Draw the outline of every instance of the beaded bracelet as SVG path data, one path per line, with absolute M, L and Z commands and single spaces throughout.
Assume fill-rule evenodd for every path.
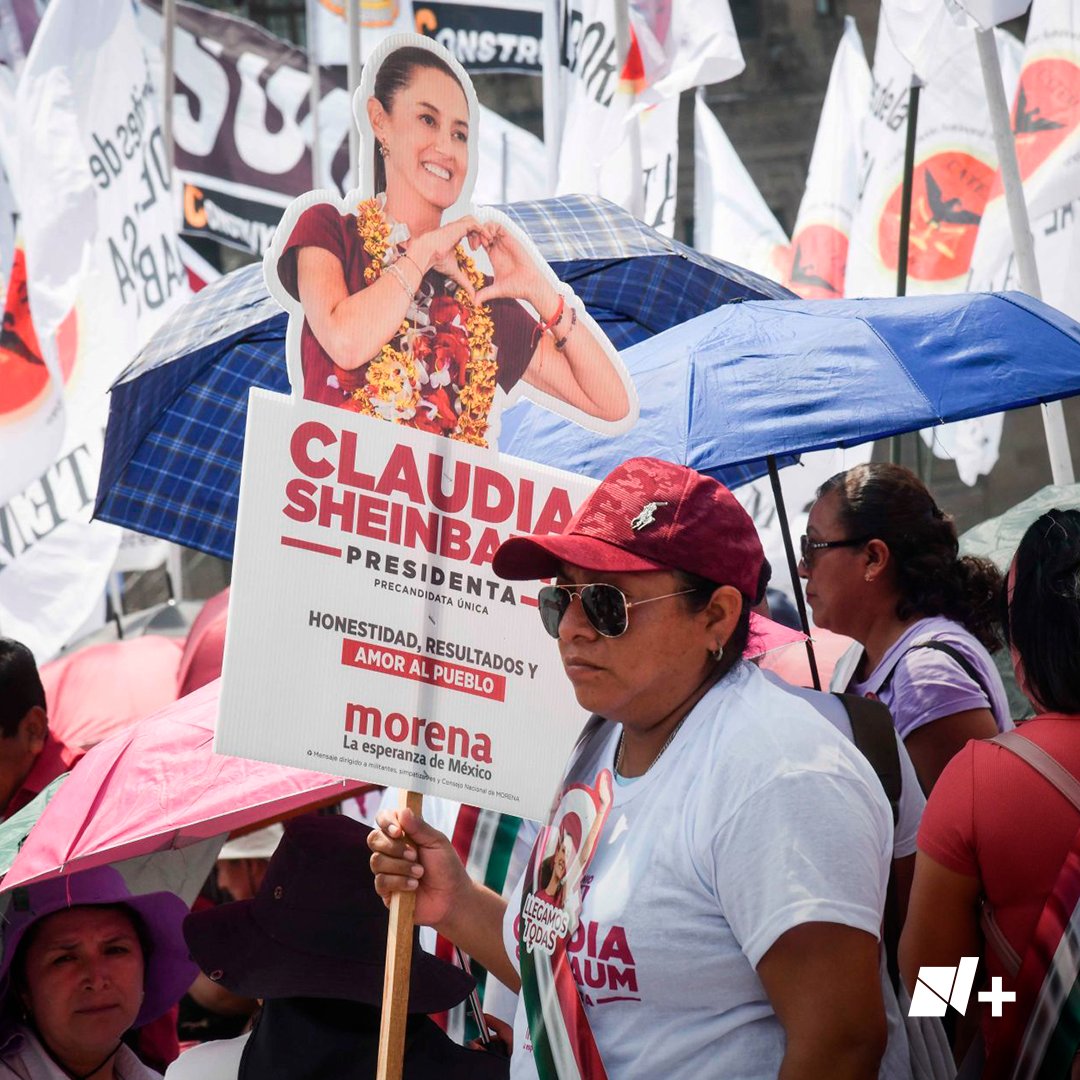
M 576 311 L 572 306 L 569 313 L 571 313 L 570 324 L 562 338 L 557 338 L 554 343 L 557 351 L 563 351 L 568 339 L 576 326 L 578 321 Z

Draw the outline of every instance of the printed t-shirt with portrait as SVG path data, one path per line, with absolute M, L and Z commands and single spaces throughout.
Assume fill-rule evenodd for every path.
M 842 656 L 835 669 L 830 688 L 879 699 L 890 709 L 897 732 L 904 739 L 917 728 L 947 716 L 975 709 L 990 709 L 1000 732 L 1013 728 L 1006 692 L 994 661 L 984 646 L 959 623 L 941 616 L 922 618 L 911 625 L 887 651 L 873 671 L 862 681 L 855 679 L 855 672 L 863 654 L 862 646 L 855 645 Z M 980 676 L 977 683 L 955 658 L 937 649 L 914 646 L 929 640 L 942 642 L 957 650 Z M 892 676 L 886 688 L 881 687 L 891 672 Z
M 860 753 L 806 703 L 776 687 L 749 664 L 740 664 L 699 701 L 668 748 L 645 775 L 628 785 L 617 784 L 594 851 L 580 883 L 580 921 L 567 943 L 570 963 L 607 1075 L 698 1079 L 703 1075 L 776 1078 L 786 1039 L 754 968 L 783 932 L 806 922 L 834 922 L 878 936 L 892 849 L 892 815 L 875 774 Z M 613 770 L 620 726 L 603 722 L 588 732 L 563 783 L 597 789 L 600 773 Z M 536 1075 L 524 1002 L 519 999 L 511 1073 L 515 1080 Z M 521 900 L 509 905 L 503 929 L 506 951 L 517 965 Z
M 308 246 L 328 251 L 341 263 L 347 291 L 351 296 L 366 288 L 364 272 L 372 261 L 357 233 L 356 215 L 343 215 L 330 203 L 317 203 L 300 215 L 280 256 L 277 269 L 282 286 L 299 302 L 298 251 Z M 493 344 L 496 348 L 497 376 L 496 397 L 489 415 L 488 442 L 492 445 L 498 434 L 498 417 L 507 395 L 524 374 L 535 350 L 537 322 L 516 299 L 498 298 L 489 302 L 494 326 Z M 365 385 L 365 366 L 346 371 L 335 364 L 304 319 L 300 348 L 304 381 L 303 398 L 337 406 L 348 406 L 351 392 Z M 458 284 L 435 271 L 428 271 L 421 286 L 432 293 L 432 305 L 426 309 L 430 316 L 436 298 L 452 298 Z M 443 410 L 454 407 L 460 386 L 456 374 L 444 388 L 446 401 L 429 385 L 424 398 L 438 402 Z M 408 238 L 407 228 L 399 227 L 403 240 Z

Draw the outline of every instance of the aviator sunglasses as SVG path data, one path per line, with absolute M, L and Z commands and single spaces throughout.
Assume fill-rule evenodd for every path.
M 641 600 L 629 601 L 623 592 L 615 586 L 604 583 L 542 587 L 537 594 L 541 621 L 550 636 L 557 638 L 562 620 L 576 595 L 580 600 L 584 614 L 592 627 L 602 636 L 612 638 L 621 637 L 628 630 L 630 608 L 660 600 L 692 593 L 695 589 L 687 589 Z

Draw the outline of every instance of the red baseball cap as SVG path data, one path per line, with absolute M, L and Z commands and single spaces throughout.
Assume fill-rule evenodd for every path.
M 563 562 L 599 572 L 616 573 L 679 569 L 720 585 L 731 585 L 755 601 L 765 557 L 753 520 L 724 485 L 694 470 L 655 458 L 633 458 L 616 467 L 589 496 L 561 534 L 542 534 L 511 538 L 500 545 L 493 559 L 493 571 L 506 580 L 525 580 L 556 576 Z

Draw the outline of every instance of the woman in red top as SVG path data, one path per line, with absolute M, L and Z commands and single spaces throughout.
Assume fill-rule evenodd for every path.
M 297 220 L 276 264 L 280 283 L 304 309 L 301 351 L 305 398 L 340 406 L 480 445 L 488 444 L 490 417 L 497 416 L 503 398 L 521 378 L 541 393 L 601 422 L 622 421 L 632 413 L 628 392 L 605 347 L 545 266 L 505 224 L 465 216 L 444 224 L 442 215 L 462 197 L 468 173 L 470 139 L 476 139 L 475 122 L 463 84 L 449 63 L 434 49 L 417 45 L 395 49 L 380 64 L 366 108 L 375 139 L 374 198 L 359 203 L 354 214 L 341 215 L 333 203 L 312 204 Z M 482 274 L 463 242 L 474 251 L 484 248 L 495 277 Z M 527 302 L 543 321 L 538 322 L 518 301 Z
M 1039 984 L 1032 939 L 1043 935 L 1048 896 L 1059 890 L 1061 870 L 1080 835 L 1080 812 L 1054 784 L 1014 751 L 992 741 L 971 740 L 945 768 L 931 794 L 921 824 L 914 882 L 899 953 L 904 981 L 914 990 L 921 966 L 956 966 L 963 956 L 984 957 L 987 989 L 1021 990 L 1030 968 Z M 1008 573 L 1005 627 L 1018 680 L 1039 715 L 1020 727 L 1018 734 L 1051 756 L 1074 778 L 1080 772 L 1080 511 L 1052 511 L 1042 516 L 1026 532 Z M 988 1070 L 1013 1066 L 1023 1031 L 1022 1006 L 1006 1000 L 995 1018 L 991 1002 L 980 1003 L 975 987 L 967 1011 L 979 1010 Z M 981 933 L 980 900 L 985 904 Z

